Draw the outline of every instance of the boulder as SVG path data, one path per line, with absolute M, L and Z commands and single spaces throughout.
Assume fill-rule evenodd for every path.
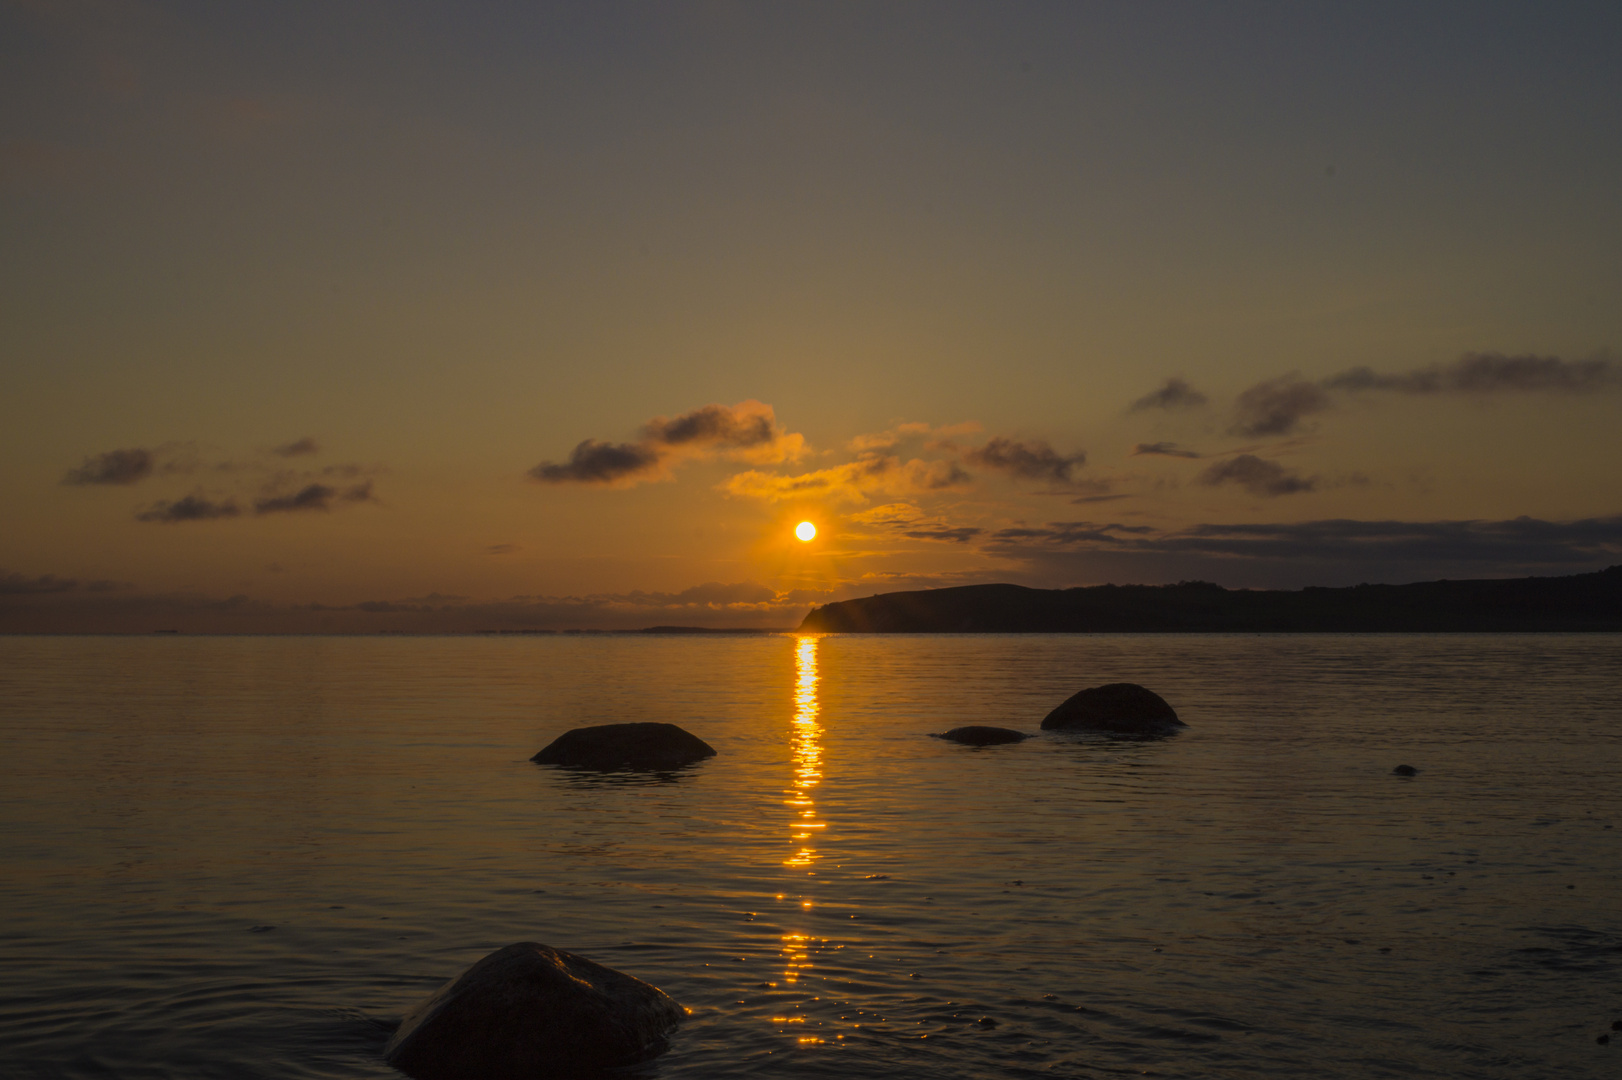
M 1020 742 L 1031 736 L 1011 729 L 989 726 L 963 726 L 935 735 L 934 737 L 971 746 L 984 746 Z
M 702 740 L 674 724 L 648 722 L 615 724 L 576 728 L 564 733 L 530 759 L 535 763 L 562 765 L 598 770 L 664 770 L 678 768 L 715 755 L 716 751 Z
M 1400 764 L 1391 771 L 1395 775 L 1409 777 L 1416 776 L 1420 770 L 1410 765 L 1404 764 Z
M 1117 734 L 1146 735 L 1163 735 L 1186 727 L 1169 704 L 1157 694 L 1137 684 L 1115 683 L 1086 689 L 1072 696 L 1047 715 L 1041 723 L 1041 729 L 1072 729 L 1100 731 Z
M 640 980 L 575 955 L 532 942 L 510 945 L 482 958 L 408 1013 L 382 1053 L 386 1062 L 416 1080 L 560 1080 L 643 1060 L 663 1050 L 663 1038 L 688 1012 L 660 990 Z

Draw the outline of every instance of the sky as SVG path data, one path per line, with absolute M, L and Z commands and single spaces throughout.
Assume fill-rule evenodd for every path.
M 0 631 L 340 632 L 795 625 L 813 604 L 882 592 L 996 581 L 1046 587 L 1204 580 L 1247 589 L 1580 573 L 1622 561 L 1622 406 L 1622 9 L 1613 3 L 667 3 L 0 1 Z

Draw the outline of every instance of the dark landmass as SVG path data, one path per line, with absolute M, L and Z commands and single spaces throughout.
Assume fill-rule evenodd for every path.
M 1622 565 L 1602 571 L 1565 577 L 1448 581 L 1293 590 L 1231 590 L 1204 581 L 1161 586 L 1115 585 L 1046 590 L 999 584 L 892 593 L 828 604 L 811 610 L 798 629 L 802 632 L 913 633 L 1220 632 L 1395 632 L 1622 631 Z

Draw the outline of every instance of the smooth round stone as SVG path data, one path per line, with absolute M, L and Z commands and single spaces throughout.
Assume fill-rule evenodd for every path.
M 715 755 L 714 747 L 674 724 L 646 722 L 614 724 L 577 728 L 564 733 L 530 759 L 535 763 L 569 766 L 603 771 L 624 770 L 663 770 L 679 768 Z
M 1186 727 L 1169 704 L 1156 693 L 1134 683 L 1116 683 L 1094 687 L 1078 692 L 1049 713 L 1040 724 L 1043 729 L 1071 729 L 1101 731 L 1120 734 L 1161 735 Z
M 408 1013 L 383 1051 L 384 1061 L 416 1080 L 563 1080 L 641 1061 L 662 1051 L 664 1036 L 686 1016 L 688 1011 L 654 986 L 576 955 L 533 942 L 512 944 L 479 960 Z
M 934 737 L 970 746 L 987 746 L 1020 742 L 1030 737 L 1024 733 L 1010 729 L 991 726 L 971 726 L 960 727 L 935 735 Z

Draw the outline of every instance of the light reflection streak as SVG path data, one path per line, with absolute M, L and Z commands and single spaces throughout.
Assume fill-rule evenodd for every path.
M 822 778 L 822 729 L 819 723 L 817 637 L 805 636 L 797 639 L 795 659 L 796 678 L 794 699 L 795 709 L 791 727 L 791 785 L 785 803 L 791 810 L 791 837 L 794 852 L 783 862 L 786 867 L 810 871 L 818 858 L 816 839 L 827 824 L 819 820 L 813 795 Z M 809 955 L 813 940 L 808 934 L 790 932 L 783 935 L 782 947 L 786 968 L 783 979 L 791 984 L 797 981 L 801 972 L 811 966 Z M 811 899 L 801 899 L 802 910 L 812 907 Z

